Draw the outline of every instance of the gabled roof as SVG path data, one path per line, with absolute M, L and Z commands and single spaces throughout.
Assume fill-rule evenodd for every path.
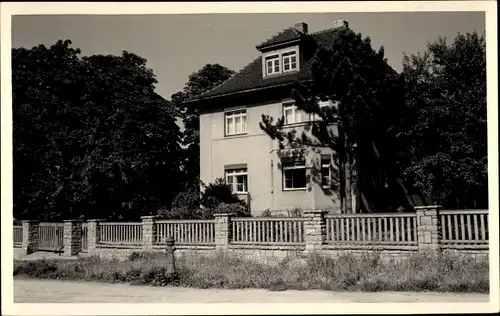
M 258 46 L 266 45 L 264 46 L 275 45 L 297 39 L 297 37 L 293 38 L 294 33 L 302 39 L 306 38 L 311 39 L 314 44 L 312 48 L 308 47 L 307 49 L 313 49 L 312 54 L 304 62 L 300 67 L 299 71 L 270 77 L 263 77 L 262 72 L 262 57 L 260 56 L 255 59 L 232 77 L 219 85 L 195 98 L 185 103 L 196 103 L 202 101 L 266 89 L 285 85 L 292 84 L 298 81 L 306 81 L 312 79 L 312 70 L 313 59 L 311 58 L 314 53 L 315 45 L 329 46 L 333 43 L 340 28 L 331 28 L 304 36 L 303 34 L 293 28 L 284 31 L 261 44 Z M 390 72 L 396 73 L 388 64 L 386 69 Z
M 240 93 L 287 84 L 293 83 L 297 81 L 302 81 L 312 79 L 311 67 L 313 62 L 311 58 L 302 64 L 299 71 L 277 76 L 264 78 L 262 75 L 262 58 L 260 55 L 249 64 L 232 77 L 213 89 L 199 96 L 195 99 L 186 102 L 189 103 Z M 335 39 L 337 29 L 328 29 L 319 32 L 310 34 L 310 37 L 319 45 L 327 45 Z M 288 40 L 291 33 L 286 30 L 285 31 L 273 37 L 265 42 L 266 46 L 269 42 L 275 43 L 281 42 L 285 38 Z M 300 32 L 294 31 L 298 34 Z

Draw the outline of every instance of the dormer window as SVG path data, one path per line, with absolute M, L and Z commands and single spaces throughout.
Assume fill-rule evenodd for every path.
M 291 71 L 297 69 L 297 53 L 294 49 L 294 51 L 287 52 L 282 54 L 283 64 L 283 72 L 286 72 Z
M 263 55 L 263 77 L 273 76 L 283 74 L 290 72 L 299 70 L 300 67 L 299 62 L 299 50 L 298 45 L 294 47 L 290 47 L 283 49 L 270 52 Z
M 280 58 L 279 54 L 275 54 L 277 55 L 272 55 L 265 58 L 266 62 L 267 75 L 271 75 L 275 74 L 280 73 Z

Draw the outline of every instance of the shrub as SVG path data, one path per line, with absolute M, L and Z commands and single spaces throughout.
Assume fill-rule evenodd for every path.
M 233 203 L 229 204 L 225 203 L 221 203 L 217 206 L 216 211 L 218 213 L 230 213 L 235 215 L 233 216 L 242 217 L 246 217 L 251 216 L 248 210 L 245 206 L 240 203 Z
M 271 211 L 269 210 L 271 209 L 266 209 L 261 213 L 260 217 L 272 217 L 273 215 Z
M 198 219 L 203 218 L 202 213 L 200 209 L 200 202 L 201 204 L 199 186 L 195 187 L 192 187 L 184 191 L 177 194 L 174 198 L 170 209 L 164 208 L 158 211 L 158 215 L 162 218 L 169 219 Z
M 289 217 L 302 217 L 303 215 L 303 209 L 299 207 L 296 207 L 290 210 L 287 210 L 288 216 Z
M 222 178 L 217 178 L 215 182 L 207 185 L 200 198 L 200 193 L 199 186 L 191 188 L 178 194 L 174 199 L 170 209 L 164 208 L 158 211 L 158 215 L 162 218 L 169 219 L 209 219 L 213 218 L 214 213 L 231 211 L 239 216 L 250 216 L 249 207 L 237 195 L 233 193 L 230 187 L 226 184 Z
M 211 209 L 216 209 L 220 203 L 233 204 L 240 204 L 245 207 L 245 202 L 240 199 L 237 195 L 233 193 L 231 187 L 225 183 L 224 179 L 218 177 L 214 182 L 204 186 L 204 192 L 202 193 L 201 202 L 204 208 Z
M 260 217 L 302 217 L 303 215 L 303 211 L 300 207 L 296 207 L 292 209 L 287 209 L 282 212 L 273 212 L 268 209 L 264 210 L 261 214 Z

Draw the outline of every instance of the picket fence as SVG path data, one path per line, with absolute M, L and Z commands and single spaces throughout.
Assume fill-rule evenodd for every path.
M 325 236 L 324 244 L 333 246 L 338 245 L 399 246 L 417 246 L 419 242 L 418 237 L 419 219 L 416 213 L 387 213 L 383 214 L 338 214 L 324 216 Z M 278 245 L 305 246 L 305 217 L 252 217 L 250 218 L 230 218 L 229 243 L 235 245 L 253 245 L 257 247 L 264 245 Z M 489 210 L 440 210 L 439 214 L 440 226 L 440 244 L 442 248 L 455 249 L 488 249 L 489 234 L 488 230 Z M 177 245 L 215 246 L 217 232 L 215 220 L 154 220 L 153 244 L 157 246 L 165 245 L 167 237 L 173 237 Z M 111 245 L 141 246 L 144 236 L 143 222 L 98 222 L 99 236 L 98 244 Z M 64 227 L 63 223 L 39 223 L 39 250 L 53 250 L 63 245 Z M 23 226 L 14 226 L 14 247 L 21 247 L 23 240 Z M 82 251 L 88 251 L 88 223 L 83 223 L 82 228 Z
M 340 243 L 349 244 L 368 244 L 381 245 L 385 244 L 400 245 L 417 245 L 417 218 L 415 213 L 409 213 L 405 214 L 401 213 L 389 213 L 385 214 L 347 214 L 331 215 L 326 218 L 327 227 L 326 242 L 332 244 L 336 244 Z

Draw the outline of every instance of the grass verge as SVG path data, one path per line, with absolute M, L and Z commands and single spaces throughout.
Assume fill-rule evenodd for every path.
M 81 258 L 75 261 L 59 260 L 22 261 L 14 262 L 14 277 L 25 277 L 49 279 L 118 282 L 159 286 L 174 285 L 199 288 L 257 288 L 273 290 L 309 290 L 316 289 L 336 291 L 427 291 L 450 292 L 470 292 L 489 293 L 489 271 L 488 262 L 444 254 L 426 254 L 416 253 L 405 260 L 382 262 L 376 254 L 357 256 L 347 254 L 335 259 L 318 255 L 312 255 L 300 261 L 284 261 L 277 265 L 269 265 L 220 253 L 215 256 L 198 256 L 194 258 L 180 258 L 176 260 L 177 275 L 166 274 L 164 253 L 134 253 L 127 261 L 107 260 L 94 257 Z

